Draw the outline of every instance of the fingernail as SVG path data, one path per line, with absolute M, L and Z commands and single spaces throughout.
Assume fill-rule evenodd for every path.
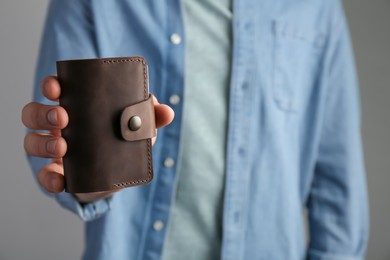
M 51 140 L 47 142 L 46 147 L 47 152 L 54 155 L 55 153 L 56 155 L 56 148 L 57 140 Z
M 56 109 L 51 109 L 47 114 L 47 118 L 50 124 L 54 125 L 52 126 L 57 126 L 58 124 L 58 120 L 57 113 Z

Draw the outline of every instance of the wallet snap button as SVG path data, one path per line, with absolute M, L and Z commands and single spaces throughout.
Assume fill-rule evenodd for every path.
M 141 128 L 142 122 L 141 118 L 138 116 L 135 116 L 131 117 L 128 123 L 128 126 L 131 131 L 136 131 Z

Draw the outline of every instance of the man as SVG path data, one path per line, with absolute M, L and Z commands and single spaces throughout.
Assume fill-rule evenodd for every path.
M 44 136 L 33 133 L 26 136 L 25 146 L 33 168 L 42 187 L 53 194 L 61 205 L 73 211 L 87 222 L 85 259 L 325 259 L 363 259 L 368 235 L 367 200 L 360 134 L 357 85 L 350 42 L 342 7 L 338 0 L 320 1 L 245 0 L 155 1 L 56 1 L 51 2 L 43 38 L 37 73 L 34 100 L 38 102 L 27 105 L 23 111 L 23 120 L 28 128 L 51 131 L 51 135 Z M 163 103 L 168 103 L 175 112 L 175 120 L 170 124 L 174 114 L 169 107 L 156 103 L 157 125 L 161 127 L 154 148 L 155 179 L 150 185 L 128 188 L 113 194 L 64 194 L 61 158 L 66 152 L 66 143 L 59 135 L 59 130 L 65 127 L 68 119 L 66 112 L 56 104 L 50 103 L 50 107 L 38 103 L 59 99 L 61 88 L 54 76 L 44 79 L 40 92 L 40 79 L 55 73 L 55 60 L 131 55 L 144 55 L 149 62 L 151 91 Z M 307 208 L 311 242 L 306 244 L 303 215 Z M 39 157 L 56 158 L 53 164 Z

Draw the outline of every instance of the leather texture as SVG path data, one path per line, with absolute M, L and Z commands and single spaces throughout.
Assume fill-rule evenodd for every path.
M 61 86 L 60 104 L 67 112 L 69 116 L 69 125 L 61 132 L 68 145 L 68 150 L 64 157 L 65 185 L 65 191 L 72 193 L 78 193 L 106 191 L 148 183 L 153 179 L 152 152 L 152 144 L 151 139 L 156 133 L 153 101 L 148 91 L 148 74 L 146 60 L 142 57 L 122 57 L 114 58 L 57 61 L 57 67 L 58 79 Z M 140 129 L 133 131 L 128 129 L 128 122 L 134 116 L 139 116 L 142 121 Z
M 152 97 L 151 96 L 145 101 L 143 101 L 128 107 L 124 109 L 121 115 L 121 133 L 123 138 L 128 141 L 142 140 L 147 138 L 151 138 L 156 136 L 156 129 L 154 117 L 152 118 L 150 115 L 151 111 L 154 111 L 154 106 Z M 136 131 L 132 131 L 129 126 L 129 122 L 133 116 L 138 116 L 141 120 L 141 127 Z

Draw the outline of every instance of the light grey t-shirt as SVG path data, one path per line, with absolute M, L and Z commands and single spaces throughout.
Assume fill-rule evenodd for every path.
M 179 176 L 169 226 L 164 246 L 162 260 L 220 259 L 222 232 L 222 213 L 225 176 L 225 156 L 228 110 L 232 39 L 232 15 L 231 0 L 183 0 L 184 8 L 186 43 L 185 70 L 185 89 L 181 155 L 179 165 Z

